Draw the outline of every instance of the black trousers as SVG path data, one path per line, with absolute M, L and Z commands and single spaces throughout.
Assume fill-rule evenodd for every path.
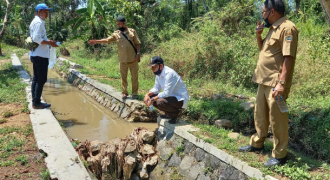
M 31 60 L 33 64 L 33 71 L 32 90 L 32 94 L 33 104 L 39 104 L 41 101 L 41 97 L 43 89 L 44 84 L 47 82 L 47 78 L 49 59 L 47 58 L 45 58 L 37 56 L 31 56 Z
M 160 98 L 153 102 L 153 106 L 154 106 L 158 109 L 165 112 L 165 114 L 169 116 L 171 118 L 177 118 L 179 114 L 180 110 L 181 109 L 183 105 L 183 101 L 178 101 L 176 97 L 170 96 L 171 97 L 161 98 Z

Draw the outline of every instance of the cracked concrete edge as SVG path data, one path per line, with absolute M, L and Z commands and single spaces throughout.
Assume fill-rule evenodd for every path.
M 21 79 L 25 83 L 29 85 L 25 88 L 27 96 L 27 102 L 29 102 L 30 117 L 33 128 L 34 134 L 37 144 L 39 151 L 47 153 L 47 157 L 45 159 L 46 164 L 49 171 L 51 179 L 68 180 L 76 179 L 87 180 L 91 180 L 90 176 L 70 142 L 68 138 L 52 113 L 50 109 L 35 110 L 32 108 L 31 81 L 29 74 L 23 68 L 19 59 L 16 54 L 11 54 L 12 63 L 13 67 L 17 69 Z
M 81 73 L 75 69 L 69 69 L 69 73 L 71 73 L 83 80 L 94 87 L 95 88 L 100 90 L 100 91 L 105 93 L 115 98 L 119 101 L 126 104 L 127 106 L 132 107 L 136 104 L 144 105 L 145 104 L 137 100 L 129 99 L 129 98 L 125 100 L 122 99 L 122 93 L 117 91 L 115 88 L 109 85 L 101 83 L 91 78 L 90 78 L 86 75 Z
M 265 176 L 260 170 L 250 166 L 245 162 L 244 162 L 237 158 L 232 156 L 225 152 L 210 144 L 201 139 L 198 138 L 189 132 L 199 131 L 197 130 L 199 129 L 181 120 L 176 124 L 172 124 L 168 123 L 168 120 L 166 119 L 157 118 L 157 123 L 158 121 L 159 126 L 164 128 L 187 140 L 192 143 L 198 147 L 215 156 L 221 160 L 222 161 L 234 167 L 245 174 L 250 177 L 253 177 L 261 180 L 265 179 L 270 180 L 277 180 L 277 179 L 271 176 L 267 175 Z
M 62 57 L 58 57 L 57 60 L 60 61 L 64 61 L 69 62 L 70 66 L 71 67 L 75 69 L 79 69 L 83 68 L 83 66 L 70 61 Z

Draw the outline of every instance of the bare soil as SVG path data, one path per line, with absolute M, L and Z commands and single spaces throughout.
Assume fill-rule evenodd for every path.
M 45 172 L 46 166 L 42 156 L 39 152 L 34 137 L 30 119 L 29 114 L 20 112 L 23 106 L 19 104 L 4 104 L 0 103 L 0 120 L 4 119 L 8 121 L 6 121 L 0 125 L 0 179 L 34 179 L 42 179 L 41 172 Z M 14 145 L 14 148 L 6 151 L 4 147 L 8 146 L 10 140 L 14 140 L 12 139 L 16 139 L 19 141 L 24 141 L 24 144 L 22 146 L 18 147 Z M 27 156 L 27 162 L 22 165 L 21 161 L 17 161 L 17 157 Z M 14 131 L 3 132 L 4 129 L 13 128 L 11 127 L 15 127 Z M 14 114 L 10 117 L 4 117 L 4 113 L 12 112 L 10 113 Z M 3 162 L 13 161 L 13 165 L 3 165 Z M 1 139 L 1 138 L 10 137 L 2 143 Z M 7 158 L 5 154 L 8 154 Z

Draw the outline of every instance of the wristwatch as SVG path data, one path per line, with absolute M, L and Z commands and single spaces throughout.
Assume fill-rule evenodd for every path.
M 279 83 L 283 85 L 285 85 L 285 81 L 279 80 Z
M 138 56 L 140 53 L 137 53 Z
M 152 96 L 151 101 L 154 101 L 154 98 Z

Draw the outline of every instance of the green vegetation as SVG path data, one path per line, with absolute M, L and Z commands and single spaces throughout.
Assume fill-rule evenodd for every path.
M 50 174 L 48 169 L 43 169 L 41 173 L 40 171 L 40 173 L 42 180 L 49 180 L 50 178 Z
M 248 144 L 249 140 L 249 137 L 246 137 L 241 134 L 238 139 L 232 139 L 228 137 L 228 133 L 233 132 L 224 129 L 213 126 L 208 125 L 194 124 L 202 130 L 194 134 L 205 141 L 214 145 L 220 149 L 224 150 L 228 153 L 248 163 L 248 164 L 261 170 L 265 173 L 277 177 L 288 177 L 291 179 L 316 179 L 314 180 L 323 179 L 330 179 L 330 165 L 325 162 L 316 160 L 305 155 L 297 151 L 292 149 L 288 149 L 289 160 L 287 164 L 270 169 L 264 168 L 263 165 L 264 161 L 268 159 L 271 155 L 272 146 L 272 142 L 267 140 L 265 143 L 265 150 L 259 154 L 251 153 L 239 153 L 236 149 L 240 146 Z M 211 169 L 206 169 L 203 171 L 208 171 Z
M 11 111 L 5 111 L 2 116 L 5 118 L 8 118 L 14 115 Z
M 213 11 L 208 14 L 214 19 L 210 20 L 207 16 L 194 19 L 188 31 L 182 31 L 168 39 L 162 39 L 155 48 L 147 48 L 142 51 L 151 51 L 143 54 L 140 66 L 139 78 L 140 84 L 140 94 L 145 94 L 154 85 L 154 76 L 146 66 L 153 55 L 161 55 L 165 61 L 165 64 L 176 70 L 186 82 L 191 98 L 188 108 L 185 113 L 187 119 L 203 123 L 212 124 L 217 119 L 222 118 L 232 120 L 234 125 L 233 130 L 247 134 L 254 133 L 253 111 L 243 111 L 239 104 L 249 99 L 237 99 L 234 95 L 242 95 L 247 98 L 256 96 L 256 85 L 250 81 L 259 55 L 254 33 L 254 22 L 258 19 L 249 12 L 260 13 L 260 9 L 256 8 L 251 1 L 233 1 L 224 6 L 221 12 Z M 300 15 L 293 12 L 288 15 L 289 19 L 296 23 L 300 33 L 297 60 L 295 67 L 294 80 L 289 99 L 288 98 L 290 125 L 290 143 L 295 144 L 298 149 L 308 155 L 320 159 L 330 159 L 330 139 L 329 135 L 330 123 L 330 95 L 328 69 L 330 68 L 329 55 L 329 38 L 330 34 L 321 9 L 317 1 L 310 2 L 302 1 L 304 8 Z M 97 56 L 81 46 L 84 42 L 80 40 L 71 40 L 66 43 L 66 47 L 71 53 L 71 60 L 84 66 L 82 72 L 99 81 L 113 86 L 117 89 L 121 89 L 120 74 L 118 70 L 117 51 L 116 44 L 104 45 L 95 48 Z M 211 94 L 220 94 L 222 98 L 215 100 L 210 100 Z M 174 28 L 167 31 L 175 31 Z
M 6 123 L 8 121 L 6 119 L 2 119 L 1 121 L 0 119 L 0 124 Z
M 15 102 L 24 103 L 26 97 L 25 88 L 27 85 L 22 82 L 21 81 L 16 69 L 12 68 L 11 61 L 9 62 L 1 65 L 0 68 L 0 103 L 13 103 Z M 21 54 L 25 51 L 26 53 L 26 50 L 22 50 L 12 46 L 5 45 L 3 49 L 8 49 L 8 51 L 9 57 L 5 56 L 6 57 L 0 56 L 0 59 L 5 59 L 9 58 L 10 59 L 10 53 L 17 53 L 17 55 Z
M 25 165 L 28 164 L 28 156 L 24 155 L 22 155 L 18 157 L 17 156 L 16 161 L 17 161 L 21 163 L 21 165 Z
M 148 1 L 122 0 L 89 0 L 85 8 L 75 11 L 80 3 L 71 1 L 61 1 L 56 4 L 51 23 L 47 25 L 47 30 L 50 34 L 49 39 L 66 41 L 60 48 L 67 48 L 71 54 L 70 60 L 84 66 L 81 72 L 99 81 L 111 85 L 119 90 L 121 86 L 116 44 L 97 45 L 93 46 L 88 45 L 87 40 L 105 38 L 117 29 L 114 19 L 121 14 L 127 18 L 129 27 L 136 29 L 142 42 L 141 47 L 142 54 L 139 73 L 140 93 L 139 100 L 154 85 L 154 74 L 146 67 L 151 57 L 155 55 L 161 55 L 167 65 L 179 73 L 187 85 L 191 98 L 188 109 L 184 113 L 184 118 L 209 130 L 212 137 L 204 140 L 211 143 L 216 143 L 219 148 L 227 150 L 257 168 L 262 168 L 257 155 L 243 154 L 235 154 L 239 145 L 248 144 L 247 138 L 241 137 L 238 141 L 227 138 L 228 131 L 221 129 L 209 129 L 216 119 L 230 119 L 233 123 L 233 130 L 248 136 L 255 132 L 253 118 L 253 111 L 245 111 L 238 105 L 242 102 L 249 101 L 256 96 L 257 85 L 250 81 L 257 62 L 259 53 L 255 38 L 254 30 L 256 21 L 260 19 L 263 1 L 255 0 L 212 0 L 196 1 L 186 0 L 182 1 L 174 0 Z M 290 150 L 291 162 L 280 168 L 263 171 L 271 174 L 275 172 L 292 179 L 328 179 L 320 171 L 329 172 L 330 146 L 330 78 L 328 74 L 330 67 L 330 33 L 321 5 L 318 0 L 300 0 L 294 1 L 284 0 L 288 11 L 287 17 L 295 23 L 299 31 L 299 45 L 291 93 L 287 102 L 289 106 L 289 121 L 290 145 L 294 146 L 300 153 Z M 16 39 L 23 39 L 28 30 L 28 26 L 33 17 L 33 8 L 29 8 L 22 2 L 20 7 L 13 6 L 9 26 L 3 42 L 13 45 L 22 45 Z M 18 76 L 9 64 L 1 67 L 0 71 L 0 102 L 24 101 L 25 95 L 23 95 L 24 85 L 16 82 Z M 266 143 L 266 152 L 270 152 L 272 147 L 271 143 Z M 10 58 L 10 52 L 0 57 L 1 60 Z M 12 49 L 9 45 L 1 44 L 2 49 Z M 216 93 L 221 97 L 215 100 L 210 98 Z M 55 1 L 46 1 L 52 8 Z M 68 64 L 59 69 L 66 72 Z M 24 26 L 14 26 L 18 22 L 23 22 Z M 33 0 L 32 7 L 38 2 Z M 204 6 L 203 1 L 208 8 L 209 13 Z M 67 29 L 62 29 L 65 23 Z M 27 9 L 22 12 L 18 9 Z M 16 14 L 21 12 L 20 17 Z M 308 159 L 314 158 L 319 161 Z

